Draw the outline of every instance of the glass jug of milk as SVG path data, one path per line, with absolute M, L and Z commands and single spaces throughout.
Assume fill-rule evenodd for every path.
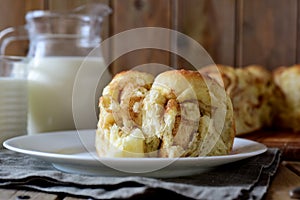
M 29 38 L 29 50 L 27 55 L 30 59 L 29 63 L 28 86 L 28 100 L 29 104 L 28 127 L 28 133 L 33 134 L 45 132 L 68 130 L 74 130 L 77 128 L 73 116 L 74 106 L 83 106 L 93 112 L 97 109 L 97 101 L 103 89 L 111 79 L 111 75 L 105 64 L 101 51 L 97 48 L 101 42 L 101 27 L 103 18 L 111 12 L 110 8 L 102 4 L 90 4 L 75 9 L 69 12 L 63 12 L 47 11 L 41 10 L 28 12 L 26 15 L 26 24 L 24 27 L 27 36 L 19 34 L 21 27 L 3 31 L 15 36 L 7 37 L 1 45 L 2 53 L 9 41 L 21 39 Z M 91 91 L 88 96 L 84 95 L 76 95 L 76 98 L 83 98 L 79 101 L 85 101 L 86 105 L 74 105 L 74 99 L 73 95 L 75 82 L 83 84 L 91 79 L 99 79 L 96 92 L 91 88 L 84 88 Z M 84 122 L 80 122 L 80 129 L 91 129 L 96 128 L 96 120 L 88 119 Z M 90 69 L 88 75 L 82 80 L 75 80 L 83 67 Z M 85 109 L 75 109 L 78 110 L 87 110 Z

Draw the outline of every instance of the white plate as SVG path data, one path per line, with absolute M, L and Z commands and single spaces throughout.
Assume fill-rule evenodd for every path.
M 56 168 L 65 172 L 91 175 L 114 176 L 125 176 L 130 175 L 154 177 L 170 177 L 187 176 L 202 173 L 218 166 L 258 155 L 268 150 L 265 145 L 245 139 L 235 138 L 232 152 L 228 155 L 222 156 L 194 157 L 184 158 L 103 158 L 98 158 L 96 154 L 94 144 L 95 130 L 82 130 L 80 131 L 70 131 L 46 133 L 36 135 L 22 136 L 6 140 L 3 145 L 8 149 L 40 158 L 49 162 Z

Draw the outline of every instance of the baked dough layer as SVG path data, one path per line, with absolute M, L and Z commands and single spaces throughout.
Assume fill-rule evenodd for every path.
M 104 90 L 99 102 L 100 112 L 98 126 L 96 137 L 96 146 L 97 152 L 100 157 L 180 157 L 216 155 L 223 155 L 228 154 L 231 150 L 235 133 L 232 104 L 229 97 L 221 86 L 209 77 L 203 76 L 198 72 L 194 71 L 180 70 L 174 70 L 161 73 L 155 79 L 151 74 L 135 71 L 131 71 L 123 72 L 115 76 L 111 82 Z
M 274 71 L 273 76 L 277 91 L 275 94 L 274 108 L 276 112 L 274 120 L 274 126 L 282 128 L 290 129 L 296 132 L 300 131 L 300 65 L 292 65 L 294 66 L 285 67 L 283 66 L 278 68 Z
M 221 65 L 217 65 L 217 69 L 215 66 L 209 66 L 199 70 L 211 77 L 223 85 L 226 91 L 230 97 L 233 105 L 236 127 L 236 135 L 241 135 L 255 131 L 267 126 L 271 125 L 274 113 L 272 106 L 272 102 L 274 90 L 275 87 L 272 78 L 272 74 L 261 66 L 257 65 L 250 65 L 244 68 L 234 68 L 230 66 Z M 217 75 L 221 73 L 221 77 Z

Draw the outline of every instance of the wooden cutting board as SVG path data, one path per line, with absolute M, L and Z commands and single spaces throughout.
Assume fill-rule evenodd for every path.
M 281 149 L 282 151 L 282 159 L 285 160 L 295 160 L 300 161 L 300 132 L 296 133 L 291 131 L 285 130 L 260 130 L 255 132 L 244 135 L 239 136 L 237 137 L 253 140 L 264 144 L 268 147 L 277 147 Z

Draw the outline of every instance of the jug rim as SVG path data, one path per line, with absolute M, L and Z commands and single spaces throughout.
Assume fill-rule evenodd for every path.
M 111 8 L 108 6 L 104 4 L 103 7 L 101 14 L 95 15 L 93 13 L 87 14 L 78 13 L 75 11 L 71 12 L 63 11 L 58 11 L 52 10 L 54 11 L 48 10 L 35 10 L 27 12 L 25 18 L 28 21 L 35 18 L 48 17 L 52 17 L 54 18 L 64 16 L 64 17 L 67 16 L 70 18 L 76 18 L 84 21 L 88 21 L 92 18 L 98 18 L 98 20 L 102 20 L 102 18 L 110 14 L 111 12 Z
M 27 57 L 25 56 L 20 56 L 6 55 L 0 55 L 0 60 L 11 61 L 18 61 L 27 59 Z

